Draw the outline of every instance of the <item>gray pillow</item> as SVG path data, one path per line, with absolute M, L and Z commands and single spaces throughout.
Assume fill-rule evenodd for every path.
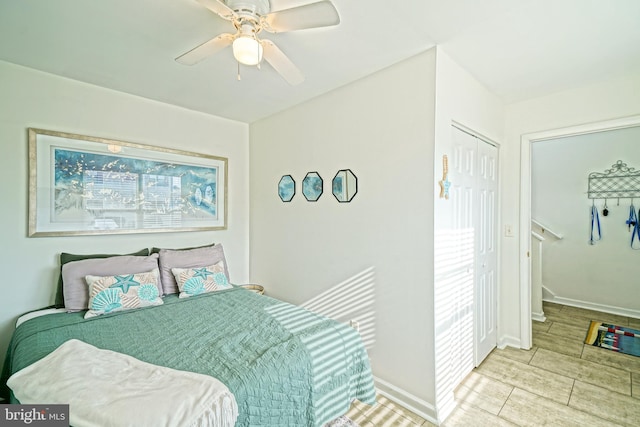
M 164 295 L 178 293 L 179 289 L 171 268 L 186 268 L 205 267 L 215 264 L 220 261 L 223 261 L 224 267 L 224 272 L 230 282 L 229 273 L 222 245 L 217 243 L 217 245 L 198 248 L 183 250 L 160 249 L 159 254 L 159 258 L 160 276 Z
M 63 285 L 62 272 L 62 266 L 69 262 L 93 258 L 106 258 L 116 256 L 128 255 L 141 256 L 146 256 L 150 254 L 148 247 L 137 252 L 122 254 L 72 254 L 64 252 L 60 254 L 60 267 L 61 265 L 59 276 L 56 293 L 55 304 L 56 307 L 64 307 Z
M 62 266 L 63 288 L 65 309 L 70 312 L 84 310 L 88 308 L 89 297 L 88 286 L 85 279 L 86 275 L 101 276 L 109 276 L 142 273 L 158 268 L 158 254 L 153 254 L 148 256 L 117 256 L 106 258 L 87 259 L 83 260 L 68 262 Z M 162 293 L 162 286 L 158 285 L 160 296 Z
M 150 252 L 148 253 L 159 253 L 161 249 L 174 250 L 186 250 L 197 249 L 206 247 L 210 247 L 215 245 L 215 243 L 210 243 L 212 244 L 208 244 L 194 247 L 180 248 L 161 248 L 155 247 L 151 248 Z

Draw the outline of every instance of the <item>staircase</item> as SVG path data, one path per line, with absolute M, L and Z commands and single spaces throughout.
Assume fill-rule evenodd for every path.
M 556 233 L 536 220 L 532 219 L 531 224 L 531 232 L 532 236 L 531 247 L 531 310 L 532 320 L 543 322 L 546 320 L 543 309 L 543 291 L 550 292 L 544 288 L 542 279 L 543 251 L 543 244 L 548 239 L 560 240 L 563 238 L 561 234 Z

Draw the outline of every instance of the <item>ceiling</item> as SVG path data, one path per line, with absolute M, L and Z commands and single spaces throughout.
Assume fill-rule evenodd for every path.
M 339 26 L 263 36 L 279 46 L 307 77 L 301 85 L 290 86 L 266 63 L 260 69 L 242 66 L 242 80 L 237 80 L 237 65 L 229 48 L 193 66 L 180 65 L 173 59 L 222 32 L 233 32 L 233 26 L 193 0 L 0 0 L 0 59 L 65 77 L 231 119 L 250 123 L 356 80 L 437 45 L 489 89 L 509 103 L 607 79 L 640 74 L 640 0 L 333 0 L 341 18 Z M 310 3 L 314 0 L 271 0 L 272 11 Z

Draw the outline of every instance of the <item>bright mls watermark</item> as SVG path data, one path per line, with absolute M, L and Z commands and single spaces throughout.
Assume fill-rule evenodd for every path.
M 50 405 L 8 404 L 0 404 L 0 426 L 20 426 L 63 427 L 69 427 L 69 405 L 60 404 Z

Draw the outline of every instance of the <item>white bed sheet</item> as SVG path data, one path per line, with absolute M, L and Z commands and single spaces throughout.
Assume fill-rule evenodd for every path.
M 19 317 L 16 322 L 16 328 L 26 321 L 34 318 L 46 315 L 58 313 L 62 313 L 66 312 L 66 308 L 48 308 L 27 313 Z

